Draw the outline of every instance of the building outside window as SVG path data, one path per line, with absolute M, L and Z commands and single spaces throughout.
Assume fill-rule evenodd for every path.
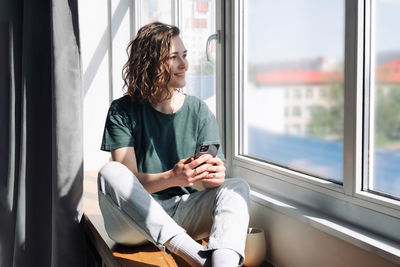
M 243 85 L 243 124 L 246 143 L 241 144 L 245 155 L 292 169 L 300 170 L 320 178 L 341 182 L 343 178 L 342 168 L 343 160 L 343 99 L 344 19 L 344 1 L 323 2 L 317 1 L 256 1 L 246 0 L 244 6 L 244 31 L 243 44 L 245 48 L 244 70 L 248 70 Z M 329 96 L 309 98 L 314 89 L 326 91 Z M 314 111 L 309 116 L 301 111 L 312 107 Z M 321 157 L 322 151 L 327 149 L 334 152 Z M 288 125 L 292 134 L 286 135 L 284 125 Z M 290 117 L 284 115 L 286 108 L 291 111 Z M 326 14 L 323 16 L 317 16 L 313 14 Z M 307 124 L 310 130 L 305 132 Z M 288 94 L 294 98 L 287 98 Z
M 313 96 L 313 88 L 307 88 L 306 91 L 306 98 L 312 98 Z

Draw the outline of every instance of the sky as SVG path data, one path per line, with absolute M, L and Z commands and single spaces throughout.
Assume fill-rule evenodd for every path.
M 400 0 L 381 0 L 376 2 L 376 51 L 400 50 Z
M 247 49 L 249 62 L 273 62 L 285 60 L 295 60 L 322 57 L 335 58 L 342 61 L 344 52 L 344 36 L 345 0 L 328 0 L 324 1 L 318 0 L 247 0 L 246 26 L 248 37 Z M 376 7 L 376 32 L 377 40 L 376 44 L 378 50 L 400 50 L 400 36 L 398 32 L 400 28 L 400 0 L 376 0 Z

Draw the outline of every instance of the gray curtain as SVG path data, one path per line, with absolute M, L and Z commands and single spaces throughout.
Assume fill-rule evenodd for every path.
M 81 200 L 83 189 L 82 99 L 77 0 L 1 0 L 0 5 L 0 266 L 86 266 L 84 234 L 79 223 L 82 215 Z

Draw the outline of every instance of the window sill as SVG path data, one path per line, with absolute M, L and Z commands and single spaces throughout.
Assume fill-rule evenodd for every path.
M 348 224 L 342 221 L 334 219 L 324 214 L 303 206 L 289 203 L 268 195 L 264 193 L 260 193 L 253 190 L 251 192 L 251 199 L 257 203 L 291 217 L 328 234 L 343 240 L 372 253 L 376 254 L 386 259 L 396 263 L 400 263 L 400 244 L 394 242 L 355 227 Z
M 254 159 L 239 155 L 234 158 L 233 165 L 242 168 L 267 176 L 273 177 L 287 183 L 293 184 L 300 187 L 320 192 L 329 196 L 343 200 L 365 208 L 374 210 L 400 219 L 399 214 L 400 208 L 400 201 L 390 199 L 366 192 L 360 191 L 355 192 L 353 196 L 345 193 L 342 186 L 326 180 L 321 179 L 277 166 Z

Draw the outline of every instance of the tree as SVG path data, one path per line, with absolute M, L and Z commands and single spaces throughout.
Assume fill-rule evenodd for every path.
M 379 147 L 383 147 L 390 144 L 394 142 L 400 142 L 400 86 L 393 86 L 386 90 L 381 85 L 376 87 L 375 100 L 375 118 L 374 122 L 375 132 L 375 144 Z
M 375 111 L 372 107 L 369 112 L 375 112 L 374 117 L 375 117 L 374 124 L 375 145 L 378 147 L 384 147 L 391 144 L 400 142 L 400 86 L 398 85 L 390 87 L 388 90 L 384 90 L 383 85 L 377 85 L 375 93 L 375 104 L 374 102 Z M 327 88 L 327 92 L 326 97 L 329 105 L 317 105 L 312 108 L 311 115 L 311 135 L 320 138 L 326 138 L 338 140 L 343 140 L 344 99 L 343 83 L 336 83 Z
M 327 101 L 328 105 L 317 105 L 312 107 L 311 112 L 311 119 L 310 124 L 311 136 L 320 138 L 324 138 L 333 139 L 338 141 L 343 140 L 344 99 L 344 94 L 343 83 L 337 82 L 338 83 L 333 83 L 328 87 L 326 88 L 326 92 L 325 97 Z

